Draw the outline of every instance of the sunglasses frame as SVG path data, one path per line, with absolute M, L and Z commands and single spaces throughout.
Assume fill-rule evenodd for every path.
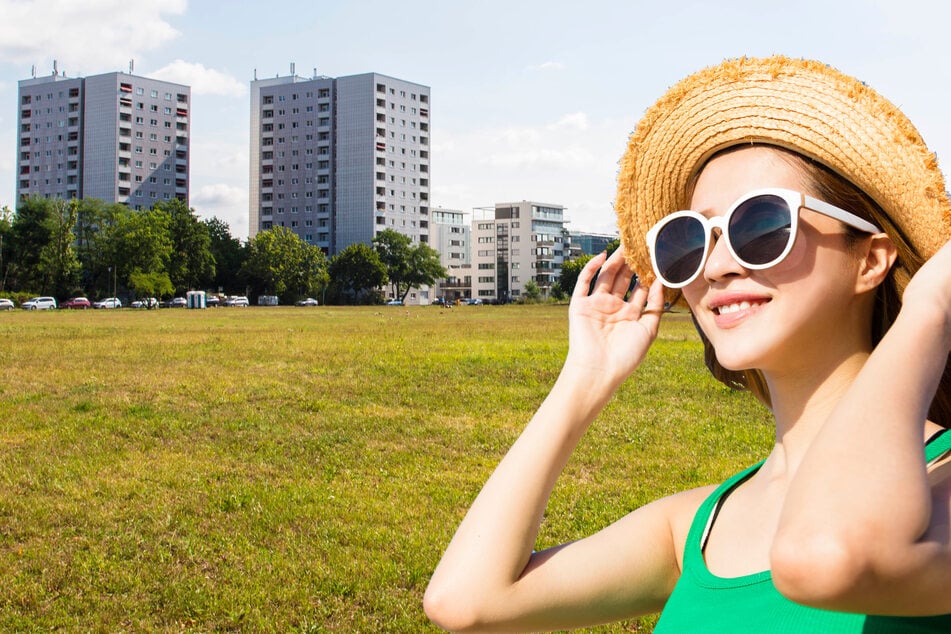
M 762 270 L 776 265 L 788 255 L 795 243 L 801 209 L 805 208 L 840 221 L 863 232 L 873 234 L 882 233 L 879 228 L 854 214 L 831 204 L 794 190 L 779 188 L 764 188 L 750 191 L 734 202 L 726 213 L 720 216 L 707 217 L 695 211 L 689 210 L 678 211 L 665 216 L 647 232 L 646 239 L 654 272 L 666 287 L 673 289 L 683 288 L 695 280 L 702 272 L 710 252 L 712 231 L 715 227 L 719 229 L 732 257 L 745 268 L 753 270 Z M 759 196 L 772 196 L 780 198 L 786 203 L 790 212 L 790 237 L 785 247 L 779 256 L 764 264 L 751 264 L 742 259 L 733 248 L 727 229 L 733 213 L 744 203 Z M 672 283 L 663 276 L 657 263 L 655 249 L 656 241 L 660 231 L 669 223 L 684 216 L 698 220 L 703 228 L 705 240 L 703 254 L 696 271 L 685 281 L 678 283 Z

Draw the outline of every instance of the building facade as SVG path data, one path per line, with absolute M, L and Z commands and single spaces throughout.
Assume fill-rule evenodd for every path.
M 471 277 L 472 273 L 471 262 L 470 226 L 467 219 L 468 214 L 458 210 L 436 208 L 431 211 L 430 244 L 440 255 L 440 262 L 447 272 L 447 277 L 439 282 L 436 289 L 436 298 L 441 298 L 451 302 L 472 297 Z
M 20 80 L 18 90 L 17 201 L 34 195 L 49 198 L 97 198 L 112 203 L 123 203 L 135 208 L 148 208 L 158 201 L 176 198 L 189 202 L 190 90 L 188 86 L 117 72 L 85 77 L 68 78 L 55 70 L 50 76 Z
M 619 234 L 608 234 L 584 232 L 573 232 L 570 233 L 571 245 L 572 250 L 577 252 L 577 254 L 595 255 L 605 250 L 610 243 L 619 239 Z
M 380 230 L 393 229 L 411 237 L 416 242 L 430 242 L 429 185 L 429 87 L 374 73 L 335 78 L 321 76 L 297 77 L 292 66 L 290 76 L 251 81 L 250 180 L 249 236 L 280 225 L 332 255 L 357 242 L 370 243 Z
M 472 222 L 471 246 L 472 252 L 472 298 L 504 303 L 524 298 L 528 281 L 533 280 L 537 285 L 542 297 L 548 297 L 553 283 L 559 279 L 562 264 L 568 255 L 570 241 L 563 206 L 527 201 L 516 203 L 498 203 L 492 208 L 476 208 Z

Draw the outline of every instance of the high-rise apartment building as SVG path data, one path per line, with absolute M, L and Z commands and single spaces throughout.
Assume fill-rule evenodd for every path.
M 524 296 L 526 282 L 534 280 L 543 296 L 548 296 L 552 284 L 559 279 L 562 264 L 568 255 L 570 242 L 563 206 L 523 201 L 516 203 L 498 203 L 492 208 L 476 208 L 472 223 L 471 241 L 472 257 L 472 297 L 492 301 L 506 302 L 516 300 Z
M 50 198 L 97 198 L 109 202 L 124 203 L 134 208 L 148 208 L 158 201 L 177 198 L 188 202 L 189 172 L 190 87 L 183 85 L 116 72 L 86 77 L 67 77 L 55 70 L 50 76 L 20 80 L 18 93 L 17 200 L 34 195 Z
M 293 65 L 289 76 L 251 81 L 250 180 L 250 235 L 281 225 L 332 255 L 356 242 L 370 243 L 379 231 L 390 228 L 411 237 L 415 242 L 429 243 L 430 87 L 374 73 L 334 78 L 319 76 L 304 79 L 294 74 Z

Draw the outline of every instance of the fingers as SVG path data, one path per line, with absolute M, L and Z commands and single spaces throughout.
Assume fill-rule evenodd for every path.
M 624 250 L 622 245 L 605 261 L 598 275 L 594 291 L 610 293 L 622 298 L 626 295 L 630 287 L 632 278 L 634 274 L 628 266 L 624 257 Z
M 587 296 L 592 281 L 600 268 L 606 259 L 606 252 L 601 252 L 586 263 L 579 275 L 574 289 L 572 294 L 573 298 L 579 298 Z
M 659 280 L 655 280 L 647 290 L 640 284 L 632 295 L 629 301 L 643 307 L 640 313 L 639 321 L 647 327 L 655 337 L 659 327 L 659 323 L 664 311 L 665 298 L 663 285 Z

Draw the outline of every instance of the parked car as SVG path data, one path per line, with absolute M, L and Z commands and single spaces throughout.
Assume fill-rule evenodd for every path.
M 117 309 L 122 307 L 121 301 L 115 297 L 108 297 L 93 303 L 93 308 L 98 309 Z
M 183 297 L 177 297 L 172 299 L 169 305 L 172 308 L 180 308 L 187 307 L 187 299 Z
M 397 299 L 394 299 L 387 301 L 385 305 L 390 306 L 402 306 L 403 304 L 402 300 Z
M 91 307 L 90 301 L 85 297 L 73 297 L 62 303 L 59 307 L 65 309 L 87 309 Z
M 208 295 L 206 298 L 206 307 L 218 307 L 220 304 L 220 300 L 218 296 L 214 295 Z
M 230 297 L 225 300 L 225 306 L 229 306 L 248 307 L 249 303 L 248 298 L 244 296 L 233 296 L 235 297 Z
M 318 300 L 311 298 L 308 298 L 300 300 L 295 304 L 298 306 L 318 306 L 319 304 Z
M 35 297 L 22 303 L 20 308 L 31 310 L 40 310 L 57 309 L 57 303 L 55 298 L 47 296 L 42 297 Z
M 139 309 L 144 308 L 156 308 L 160 305 L 156 298 L 144 298 L 146 299 L 136 300 L 130 304 L 131 308 L 137 308 Z
M 465 303 L 468 305 L 482 305 L 484 301 L 480 298 L 468 298 Z
M 4 298 L 0 298 L 0 310 L 11 310 L 16 307 L 12 300 Z

